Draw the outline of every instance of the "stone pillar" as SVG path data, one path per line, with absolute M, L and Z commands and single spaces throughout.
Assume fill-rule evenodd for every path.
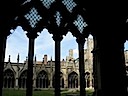
M 53 87 L 52 83 L 53 85 L 53 66 L 52 62 L 53 64 L 52 59 L 51 57 L 50 66 L 50 88 L 54 88 Z
M 3 34 L 0 34 L 0 81 L 1 83 L 0 83 L 0 96 L 2 96 L 2 88 L 3 88 L 3 69 L 4 69 L 4 59 L 5 59 L 6 41 L 7 40 L 7 36 L 5 34 L 3 35 Z M 4 30 L 4 32 L 6 33 L 5 31 L 7 31 L 7 30 Z M 2 30 L 3 31 L 3 30 Z M 2 33 L 2 32 L 1 32 Z
M 61 47 L 60 49 L 60 43 L 62 39 L 62 36 L 60 35 L 53 35 L 53 39 L 55 42 L 55 96 L 60 96 L 60 51 Z
M 90 84 L 89 88 L 92 89 L 93 88 L 92 85 L 92 79 L 93 79 L 92 75 L 92 71 L 91 70 L 90 77 Z
M 26 96 L 32 96 L 33 92 L 33 63 L 34 49 L 34 43 L 35 39 L 37 36 L 38 35 L 28 33 L 27 35 L 29 39 L 29 44 L 28 57 L 28 64 L 27 77 L 27 85 Z
M 36 75 L 36 69 L 34 67 L 33 74 L 33 88 L 36 88 L 36 80 L 37 76 Z
M 79 73 L 80 77 L 80 96 L 86 96 L 85 87 L 85 83 L 86 85 L 85 80 L 85 69 L 84 65 L 85 67 L 84 62 L 84 50 L 85 38 L 81 37 L 78 37 L 76 41 L 77 41 L 79 50 L 79 71 L 80 75 Z
M 20 63 L 17 63 L 17 67 L 15 80 L 15 89 L 18 89 L 19 87 L 18 83 L 19 75 L 19 65 L 18 64 Z
M 19 88 L 18 83 L 18 78 L 19 77 L 15 78 L 15 89 L 18 89 Z
M 98 45 L 96 37 L 95 36 L 93 37 L 94 41 L 94 48 L 92 52 L 93 54 L 93 67 L 94 81 L 94 89 L 95 93 L 94 91 L 95 96 L 101 96 L 100 92 L 101 94 L 101 74 L 100 61 L 100 50 L 99 52 L 100 48 L 99 50 L 99 45 Z
M 20 57 L 18 52 L 17 59 L 17 64 L 16 73 L 15 84 L 15 88 L 18 89 L 19 89 L 18 78 L 19 80 L 19 70 L 20 72 L 19 62 L 20 58 L 18 57 Z
M 33 69 L 33 88 L 36 88 L 36 77 L 37 79 L 36 74 L 36 56 L 35 56 Z
M 66 71 L 65 82 L 64 80 L 65 83 L 65 88 L 68 88 L 68 74 L 69 76 L 68 69 L 68 61 L 66 59 L 65 65 L 66 69 L 65 67 Z
M 100 68 L 100 79 L 97 80 L 101 80 L 99 84 L 100 84 L 102 85 L 97 85 L 101 87 L 101 91 L 99 96 L 111 96 L 109 95 L 114 96 L 116 93 L 117 95 L 118 96 L 126 96 L 128 95 L 126 83 L 126 72 L 125 67 L 124 50 L 124 42 L 118 38 L 109 37 L 109 39 L 105 38 L 102 38 L 102 42 L 100 37 L 100 39 L 98 39 L 99 49 L 100 55 L 99 53 L 100 59 L 100 64 L 96 65 L 99 66 L 97 72 Z

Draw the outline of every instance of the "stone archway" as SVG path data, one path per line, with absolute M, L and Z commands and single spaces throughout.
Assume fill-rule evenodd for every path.
M 86 88 L 89 88 L 90 86 L 90 74 L 91 73 L 87 72 L 85 74 L 86 86 Z
M 15 79 L 13 71 L 10 69 L 8 69 L 4 71 L 3 85 L 4 88 L 14 88 Z
M 78 74 L 75 72 L 73 72 L 69 74 L 68 77 L 68 88 L 78 88 Z
M 27 70 L 26 70 L 22 72 L 19 78 L 18 84 L 19 86 L 19 88 L 26 88 L 27 76 Z
M 64 73 L 60 72 L 60 88 L 64 88 L 64 81 L 63 74 Z M 55 87 L 55 75 L 53 75 L 53 82 L 52 85 L 54 89 Z
M 36 87 L 39 88 L 48 88 L 48 84 L 49 86 L 48 81 L 48 76 L 46 72 L 46 71 L 43 70 L 40 72 L 39 73 L 37 76 L 36 83 Z

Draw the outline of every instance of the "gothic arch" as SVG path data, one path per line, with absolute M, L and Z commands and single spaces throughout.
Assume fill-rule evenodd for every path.
M 76 69 L 76 71 L 73 70 L 72 72 L 72 70 L 67 73 L 69 74 L 74 73 L 79 74 L 79 73 Z
M 12 71 L 14 74 L 14 78 L 16 75 L 16 73 L 14 69 L 11 65 L 10 63 L 9 65 L 7 65 L 4 69 L 4 71 L 8 70 L 8 69 Z
M 85 76 L 86 84 L 86 88 L 89 88 L 90 86 L 90 72 L 85 72 Z
M 27 70 L 24 70 L 20 75 L 18 81 L 19 88 L 26 88 L 27 76 Z
M 36 87 L 39 88 L 48 88 L 49 84 L 48 73 L 45 71 L 43 70 L 39 72 L 36 79 Z
M 77 73 L 73 71 L 74 72 L 71 72 L 68 76 L 68 88 L 78 88 L 78 74 Z
M 19 71 L 19 76 L 25 71 L 27 71 L 27 66 L 26 68 L 24 64 L 23 66 Z
M 40 69 L 36 71 L 36 77 L 40 72 L 45 71 L 46 72 L 49 77 L 50 72 L 49 74 L 49 71 L 46 69 L 48 68 L 43 68 L 41 67 Z
M 64 88 L 64 75 L 61 71 L 60 73 L 60 87 L 63 88 Z M 53 81 L 52 85 L 54 89 L 55 87 L 55 73 L 53 76 L 53 80 L 52 78 Z
M 4 75 L 3 80 L 3 87 L 6 88 L 14 88 L 15 84 L 15 80 L 14 73 L 11 69 L 8 69 L 4 71 L 4 73 L 3 77 Z

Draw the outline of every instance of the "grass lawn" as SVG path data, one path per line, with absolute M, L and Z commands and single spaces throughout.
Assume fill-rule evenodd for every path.
M 26 91 L 24 90 L 19 90 L 7 89 L 5 90 L 4 88 L 3 92 L 3 96 L 26 96 Z M 41 91 L 33 91 L 33 96 L 54 96 L 54 90 L 43 90 Z M 72 94 L 76 93 L 79 94 L 79 92 L 74 92 L 62 91 L 61 94 L 61 96 L 66 96 L 66 94 Z M 88 90 L 86 91 L 87 95 L 88 96 L 92 96 L 92 92 L 94 92 L 92 90 Z

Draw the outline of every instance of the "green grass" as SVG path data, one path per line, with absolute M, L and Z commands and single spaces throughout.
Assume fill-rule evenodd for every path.
M 8 89 L 4 89 L 3 92 L 3 96 L 26 96 L 26 91 L 24 90 L 20 90 Z M 43 90 L 41 91 L 33 91 L 33 96 L 54 96 L 54 90 Z M 62 92 L 61 90 L 61 96 L 66 96 L 66 94 L 79 94 L 79 91 L 75 92 L 68 92 L 67 90 L 63 90 Z M 86 91 L 87 95 L 88 96 L 92 96 L 92 94 L 93 90 L 88 90 Z

